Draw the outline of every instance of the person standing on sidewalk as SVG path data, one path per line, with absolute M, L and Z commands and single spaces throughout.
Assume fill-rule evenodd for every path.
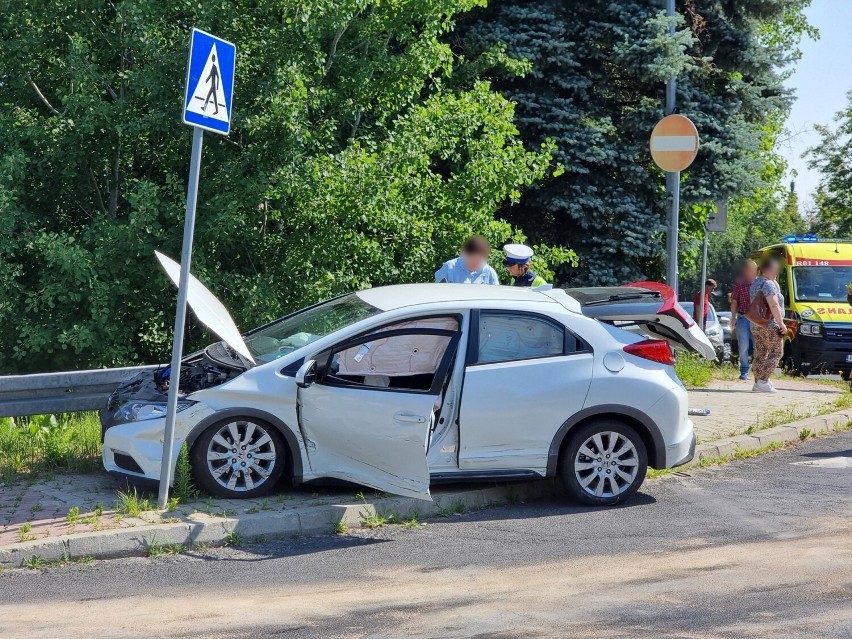
M 706 326 L 706 320 L 709 310 L 711 297 L 717 287 L 716 280 L 709 278 L 704 282 L 703 299 L 702 301 L 702 291 L 699 291 L 694 298 L 694 319 L 703 331 Z
M 770 257 L 763 262 L 759 275 L 750 286 L 750 300 L 753 304 L 759 292 L 763 293 L 772 319 L 767 326 L 752 325 L 751 330 L 754 341 L 754 356 L 752 364 L 755 380 L 752 392 L 777 392 L 770 380 L 772 374 L 783 354 L 783 341 L 787 331 L 783 315 L 784 297 L 776 280 L 780 271 L 780 264 L 776 259 Z
M 750 288 L 757 276 L 757 265 L 752 259 L 748 259 L 743 263 L 742 275 L 733 285 L 730 302 L 732 329 L 737 338 L 740 368 L 740 380 L 748 380 L 750 367 L 749 360 L 749 353 L 753 348 L 753 339 L 751 333 L 751 323 L 745 315 L 751 303 Z

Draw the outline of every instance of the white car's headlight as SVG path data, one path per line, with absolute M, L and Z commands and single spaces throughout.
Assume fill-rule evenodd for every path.
M 112 420 L 114 424 L 134 422 L 165 417 L 167 409 L 167 404 L 163 402 L 150 402 L 130 401 L 119 407 L 115 412 Z M 189 400 L 183 400 L 177 402 L 177 413 L 197 403 Z
M 713 327 L 706 330 L 706 335 L 709 336 L 713 336 L 718 335 L 719 331 L 718 332 L 718 328 Z

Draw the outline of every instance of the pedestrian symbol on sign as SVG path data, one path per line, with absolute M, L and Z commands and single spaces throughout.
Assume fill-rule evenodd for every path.
M 214 43 L 200 77 L 192 94 L 192 98 L 187 106 L 187 111 L 219 120 L 225 122 L 229 119 L 224 97 L 219 69 L 217 63 L 216 46 Z
M 235 60 L 235 48 L 232 44 L 198 30 L 193 30 L 190 53 L 183 121 L 187 124 L 200 127 L 214 132 L 229 133 Z

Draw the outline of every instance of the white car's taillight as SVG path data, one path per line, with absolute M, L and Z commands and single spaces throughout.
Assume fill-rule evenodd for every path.
M 627 345 L 623 348 L 624 352 L 635 356 L 666 365 L 674 365 L 674 361 L 671 350 L 667 342 L 663 340 L 651 339 Z

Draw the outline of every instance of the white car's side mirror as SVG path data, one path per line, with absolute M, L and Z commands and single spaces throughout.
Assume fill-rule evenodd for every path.
M 300 367 L 295 376 L 295 382 L 298 387 L 303 388 L 307 388 L 315 383 L 316 379 L 316 360 L 308 360 Z

